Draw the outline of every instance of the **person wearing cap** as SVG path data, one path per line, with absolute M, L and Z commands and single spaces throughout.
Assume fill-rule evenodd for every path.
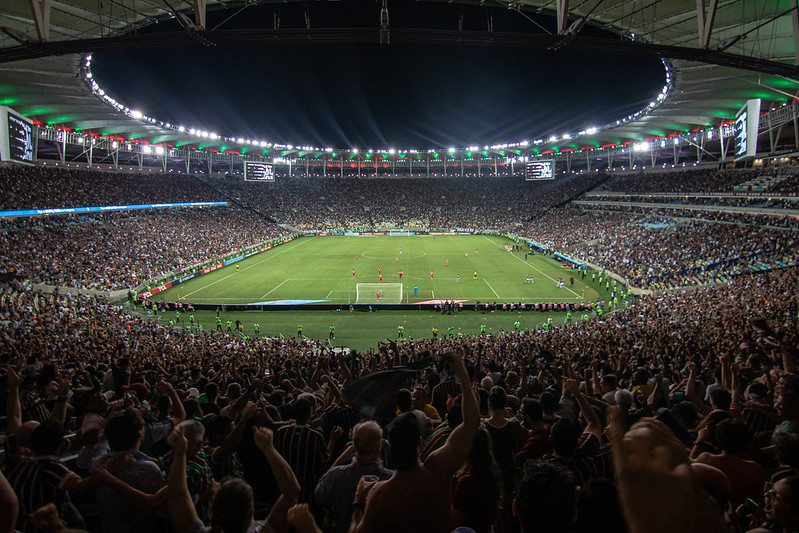
M 423 531 L 433 533 L 450 531 L 450 515 L 452 488 L 452 477 L 465 462 L 480 424 L 478 403 L 471 386 L 464 386 L 462 396 L 463 422 L 453 430 L 445 444 L 430 455 L 424 463 L 420 462 L 421 431 L 416 416 L 412 413 L 404 413 L 392 422 L 388 433 L 390 464 L 396 470 L 389 480 L 372 484 L 362 478 L 358 485 L 353 502 L 352 531 L 357 533 L 370 532 L 388 533 L 393 532 Z M 466 385 L 471 381 L 462 357 L 447 353 L 444 357 L 459 380 Z

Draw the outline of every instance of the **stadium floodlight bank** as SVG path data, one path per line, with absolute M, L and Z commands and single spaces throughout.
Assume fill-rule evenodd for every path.
M 398 304 L 402 303 L 403 293 L 403 283 L 356 283 L 356 304 Z M 378 302 L 378 291 L 380 294 L 380 298 Z

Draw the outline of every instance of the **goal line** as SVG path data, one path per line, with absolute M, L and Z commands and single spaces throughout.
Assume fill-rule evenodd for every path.
M 403 283 L 356 283 L 356 304 L 374 304 L 378 303 L 393 304 L 398 304 L 402 302 L 403 294 Z

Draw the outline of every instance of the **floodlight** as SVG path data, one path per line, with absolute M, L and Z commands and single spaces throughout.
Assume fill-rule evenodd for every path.
M 388 153 L 392 155 L 395 154 L 395 149 L 392 148 L 388 150 Z
M 356 154 L 358 153 L 358 149 L 357 148 L 353 148 L 352 150 L 351 148 L 351 153 Z
M 140 119 L 143 117 L 143 113 L 137 110 L 131 110 L 130 113 L 131 117 L 135 119 Z
M 119 146 L 118 145 L 117 141 L 113 141 L 111 144 L 112 148 L 115 149 Z
M 155 149 L 156 156 L 157 155 L 163 155 L 164 151 L 164 148 L 161 146 L 157 146 Z

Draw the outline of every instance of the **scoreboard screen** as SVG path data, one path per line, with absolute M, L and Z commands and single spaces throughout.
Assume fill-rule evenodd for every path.
M 271 163 L 267 163 L 255 161 L 244 161 L 244 181 L 262 181 L 275 182 L 274 165 Z
M 734 135 L 733 140 L 736 159 L 755 156 L 757 149 L 757 141 L 761 102 L 761 99 L 749 99 L 737 114 L 733 124 L 734 128 Z
M 33 123 L 29 120 L 7 107 L 0 107 L 0 160 L 5 161 L 9 161 L 26 164 L 34 164 L 34 136 Z
M 525 180 L 550 180 L 554 179 L 555 173 L 555 164 L 554 160 L 540 160 L 538 161 L 528 162 L 525 169 Z

